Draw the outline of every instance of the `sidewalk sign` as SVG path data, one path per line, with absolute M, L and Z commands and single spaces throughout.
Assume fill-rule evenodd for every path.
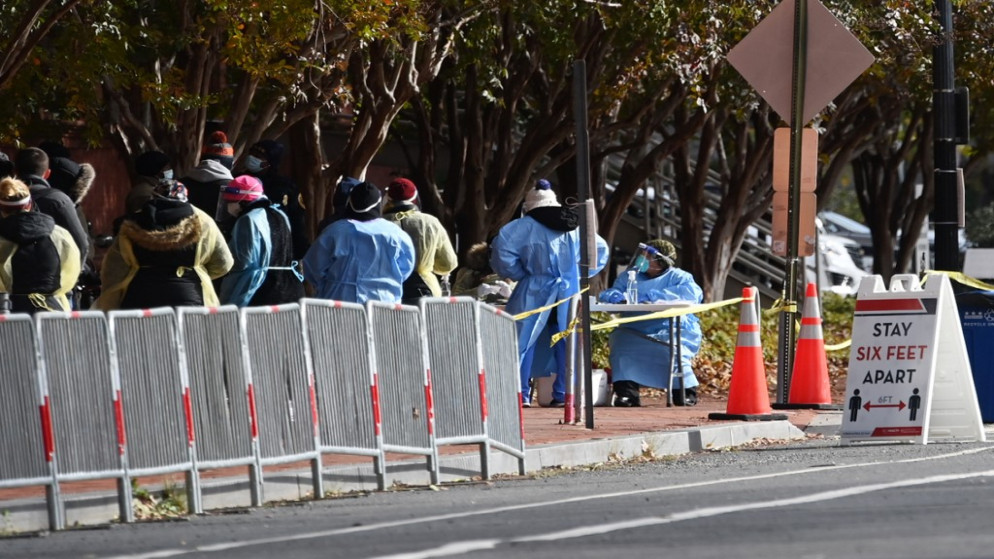
M 858 288 L 841 432 L 843 445 L 855 441 L 902 441 L 925 444 L 930 440 L 986 441 L 965 343 L 954 296 L 948 277 L 940 274 L 929 275 L 924 287 L 919 287 L 918 278 L 910 273 L 893 276 L 888 291 L 880 275 L 864 277 Z

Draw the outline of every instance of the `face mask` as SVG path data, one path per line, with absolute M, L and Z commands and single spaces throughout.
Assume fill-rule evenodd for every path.
M 228 202 L 226 208 L 227 206 L 227 211 L 230 215 L 235 217 L 239 216 L 242 210 L 241 202 Z
M 646 273 L 649 268 L 649 260 L 643 255 L 638 255 L 632 267 L 635 271 L 642 273 Z
M 263 169 L 262 163 L 263 163 L 262 159 L 251 155 L 246 158 L 245 164 L 246 168 L 249 172 L 256 173 Z
M 166 179 L 167 180 L 172 180 L 174 176 L 174 172 L 171 168 L 166 170 L 162 171 L 162 178 Z

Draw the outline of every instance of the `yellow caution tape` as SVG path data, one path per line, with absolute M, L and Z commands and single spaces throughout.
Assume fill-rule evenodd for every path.
M 994 290 L 994 285 L 991 285 L 966 275 L 961 272 L 932 270 L 928 270 L 926 274 L 946 275 L 952 280 L 967 286 L 984 290 Z
M 554 308 L 571 300 L 573 296 L 571 296 L 549 305 L 532 310 L 523 312 L 513 316 L 513 320 L 520 320 L 536 314 L 538 314 Z M 582 294 L 590 288 L 581 289 L 578 294 Z
M 618 325 L 641 321 L 658 319 L 663 318 L 669 318 L 711 310 L 735 304 L 741 303 L 744 299 L 740 297 L 732 299 L 706 304 L 683 307 L 660 311 L 638 316 L 620 318 L 591 326 L 592 331 L 602 330 L 617 327 Z
M 839 351 L 849 348 L 852 344 L 852 340 L 850 339 L 845 341 L 844 341 L 837 344 L 827 345 L 825 347 L 826 352 L 830 352 Z
M 763 312 L 768 315 L 782 312 L 797 313 L 797 301 L 784 301 L 784 298 L 779 298 L 772 303 L 771 307 Z
M 550 347 L 555 345 L 560 340 L 573 334 L 574 331 L 579 322 L 580 318 L 579 315 L 569 324 L 566 330 L 559 332 L 552 336 L 550 344 Z

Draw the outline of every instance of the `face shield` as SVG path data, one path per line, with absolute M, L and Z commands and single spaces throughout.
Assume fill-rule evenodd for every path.
M 657 259 L 660 255 L 659 251 L 654 248 L 643 243 L 639 243 L 635 251 L 629 264 L 628 269 L 643 273 L 647 273 L 649 269 L 650 263 L 653 259 Z

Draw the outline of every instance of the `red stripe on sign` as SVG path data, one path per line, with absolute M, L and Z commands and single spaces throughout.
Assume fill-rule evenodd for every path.
M 872 434 L 873 437 L 886 437 L 909 436 L 920 436 L 922 433 L 922 427 L 908 426 L 902 427 L 879 427 L 875 428 Z
M 49 396 L 46 395 L 40 409 L 41 418 L 46 461 L 51 463 L 55 449 L 54 432 L 52 422 Z
M 920 299 L 871 299 L 869 300 L 857 300 L 855 312 L 901 311 L 924 311 L 925 309 Z
M 478 374 L 481 405 L 481 419 L 486 423 L 488 416 L 488 406 L 486 394 L 486 389 L 485 370 L 481 368 L 479 376 Z
M 258 428 L 256 404 L 253 384 L 248 384 L 247 393 L 249 408 L 249 414 L 251 434 L 253 440 L 258 439 L 259 432 Z
M 193 419 L 192 405 L 190 393 L 190 388 L 186 387 L 184 390 L 183 399 L 185 416 L 187 427 L 188 443 L 189 447 L 193 445 L 195 439 L 195 435 Z
M 426 378 L 425 391 L 427 407 L 428 431 L 430 436 L 434 434 L 434 412 L 432 391 L 431 384 L 431 376 L 430 369 L 426 369 Z
M 381 416 L 380 403 L 378 391 L 378 375 L 374 372 L 371 388 L 371 395 L 373 406 L 374 431 L 376 436 L 381 435 Z
M 123 405 L 121 391 L 117 389 L 114 399 L 114 404 L 115 420 L 117 432 L 119 448 L 119 455 L 123 455 L 126 444 L 126 440 Z

